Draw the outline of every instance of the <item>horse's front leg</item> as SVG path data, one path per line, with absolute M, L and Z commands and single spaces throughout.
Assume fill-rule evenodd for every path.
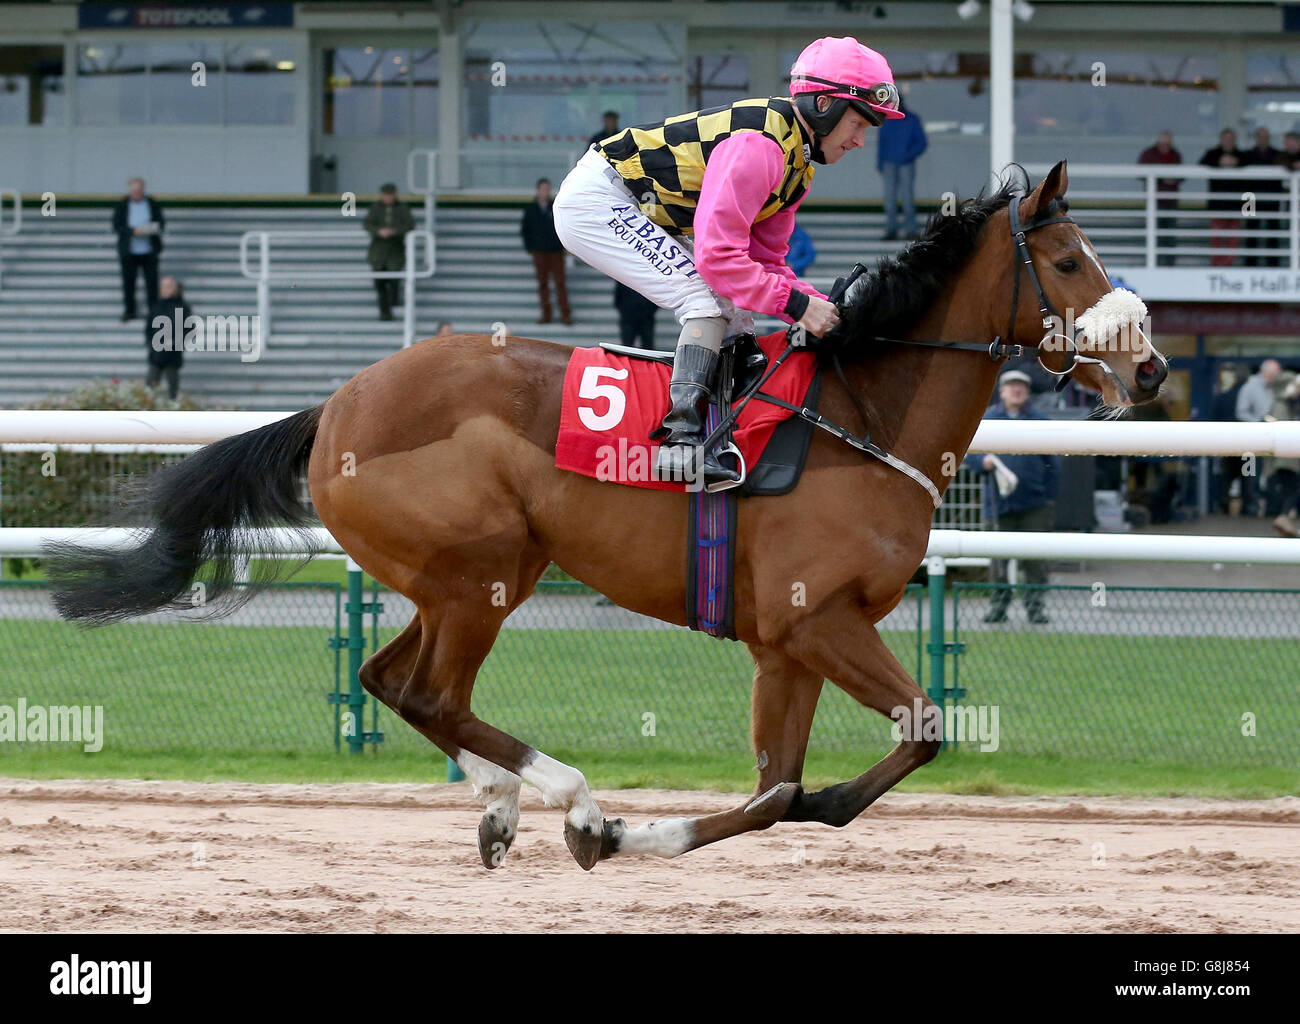
M 923 715 L 936 714 L 935 706 L 898 661 L 861 610 L 847 603 L 819 610 L 789 636 L 782 649 L 807 667 L 824 675 L 860 703 L 895 721 L 895 709 L 903 708 L 912 714 L 919 699 Z M 859 777 L 810 794 L 800 791 L 783 817 L 788 821 L 816 821 L 839 827 L 849 823 L 908 774 L 935 758 L 942 741 L 912 737 L 903 739 L 896 748 Z
M 767 828 L 783 817 L 797 797 L 810 730 L 822 684 L 822 677 L 777 651 L 752 643 L 749 648 L 755 664 L 752 700 L 752 742 L 757 760 L 758 780 L 754 797 L 732 810 L 693 819 L 665 819 L 630 828 L 621 819 L 606 822 L 601 859 L 620 854 L 644 854 L 671 857 L 747 832 Z

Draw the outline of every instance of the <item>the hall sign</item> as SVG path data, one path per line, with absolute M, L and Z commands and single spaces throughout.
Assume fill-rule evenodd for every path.
M 294 22 L 293 3 L 203 3 L 179 5 L 146 4 L 83 3 L 78 8 L 79 27 L 85 29 L 238 29 L 293 27 Z
M 1258 302 L 1300 302 L 1300 270 L 1272 268 L 1134 268 L 1124 267 L 1113 270 L 1130 288 L 1147 301 Z

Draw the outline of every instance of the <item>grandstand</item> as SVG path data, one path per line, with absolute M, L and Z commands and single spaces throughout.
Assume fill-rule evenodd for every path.
M 2 240 L 5 270 L 0 295 L 0 407 L 19 407 L 99 379 L 144 378 L 143 321 L 120 324 L 121 286 L 107 202 L 59 209 L 56 217 L 41 218 L 37 204 L 28 202 L 20 234 Z M 402 322 L 379 322 L 369 279 L 292 283 L 272 286 L 273 331 L 260 361 L 244 363 L 235 352 L 187 354 L 182 389 L 205 406 L 256 409 L 296 408 L 322 400 L 357 371 L 402 346 Z M 539 325 L 532 265 L 519 240 L 519 201 L 443 204 L 437 211 L 437 274 L 417 283 L 417 339 L 432 336 L 443 319 L 460 331 L 492 332 L 494 322 L 504 322 L 511 333 L 577 345 L 619 339 L 610 280 L 578 262 L 568 276 L 575 323 Z M 240 275 L 239 240 L 244 231 L 338 230 L 338 202 L 190 203 L 162 197 L 168 222 L 160 272 L 180 277 L 195 314 L 256 315 L 256 283 Z M 809 277 L 822 287 L 857 260 L 898 247 L 878 240 L 883 229 L 881 213 L 809 211 L 800 220 L 814 239 L 819 255 Z M 363 232 L 357 219 L 357 242 L 325 238 L 294 268 L 366 271 Z M 667 348 L 675 338 L 668 313 L 659 314 L 660 346 Z M 423 227 L 423 211 L 413 204 L 418 227 Z

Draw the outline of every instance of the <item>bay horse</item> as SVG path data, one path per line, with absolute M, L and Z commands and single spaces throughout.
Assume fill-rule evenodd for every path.
M 800 784 L 810 730 L 824 679 L 879 714 L 932 703 L 883 642 L 874 625 L 898 604 L 926 552 L 933 498 L 913 479 L 817 431 L 800 484 L 790 494 L 740 502 L 735 564 L 735 632 L 753 657 L 752 737 L 759 775 L 753 798 L 724 813 L 630 825 L 603 817 L 581 772 L 476 718 L 470 707 L 476 676 L 508 614 L 527 598 L 550 561 L 627 609 L 684 626 L 688 499 L 684 493 L 626 487 L 555 469 L 554 456 L 568 346 L 525 338 L 463 335 L 426 340 L 364 369 L 320 406 L 208 446 L 154 479 L 147 495 L 152 523 L 134 550 L 119 553 L 65 545 L 48 553 L 56 606 L 70 620 L 98 623 L 189 603 L 190 585 L 203 562 L 215 563 L 209 598 L 235 602 L 231 558 L 263 526 L 311 521 L 298 490 L 304 469 L 318 518 L 366 573 L 413 601 L 418 612 L 399 635 L 365 662 L 360 675 L 365 688 L 461 765 L 485 810 L 477 832 L 484 865 L 499 866 L 517 831 L 521 780 L 539 788 L 546 804 L 563 810 L 568 848 L 584 870 L 609 856 L 635 853 L 673 856 L 784 820 L 844 826 L 937 752 L 939 742 L 908 737 L 860 776 L 810 794 Z M 944 489 L 966 451 L 990 398 L 1000 364 L 985 350 L 991 339 L 1044 338 L 1048 320 L 1019 294 L 1027 276 L 1045 308 L 1090 309 L 1113 288 L 1089 240 L 1064 212 L 1067 177 L 1063 161 L 1032 192 L 1009 184 L 932 220 L 924 236 L 860 281 L 843 310 L 842 375 L 826 374 L 819 412 L 884 447 Z M 1072 373 L 1113 409 L 1152 399 L 1168 365 L 1146 338 L 1121 353 L 1115 338 L 1075 334 L 1069 346 L 1039 356 L 1050 371 Z M 894 343 L 890 340 L 965 343 L 965 347 Z

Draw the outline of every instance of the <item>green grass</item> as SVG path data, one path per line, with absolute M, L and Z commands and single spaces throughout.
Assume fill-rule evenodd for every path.
M 1300 706 L 1294 699 L 1298 649 L 1293 641 L 1258 638 L 1109 636 L 1005 632 L 964 637 L 971 646 L 959 660 L 965 704 L 998 707 L 1001 745 L 998 752 L 950 751 L 903 783 L 902 789 L 978 793 L 1180 794 L 1258 798 L 1300 792 Z M 279 781 L 438 781 L 445 777 L 442 755 L 385 708 L 377 721 L 387 738 L 378 751 L 355 756 L 334 753 L 335 707 L 327 703 L 338 656 L 325 645 L 333 624 L 333 591 L 300 585 L 274 591 L 278 605 L 319 626 L 236 626 L 217 624 L 123 624 L 87 632 L 56 621 L 0 619 L 0 704 L 102 704 L 105 709 L 105 750 L 89 755 L 68 744 L 0 744 L 0 774 L 36 777 L 126 777 Z M 755 778 L 748 734 L 751 666 L 744 647 L 678 631 L 585 630 L 578 615 L 550 630 L 505 630 L 479 677 L 474 709 L 486 720 L 583 769 L 597 787 L 651 786 L 748 790 Z M 815 721 L 805 777 L 810 788 L 858 775 L 890 748 L 889 723 L 827 685 Z M 909 671 L 917 666 L 915 632 L 895 632 L 886 638 Z M 1257 736 L 1242 736 L 1242 714 L 1255 715 Z

